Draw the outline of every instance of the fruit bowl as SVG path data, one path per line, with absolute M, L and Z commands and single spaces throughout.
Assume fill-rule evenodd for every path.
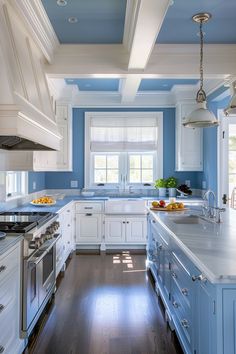
M 42 197 L 35 199 L 30 202 L 31 205 L 43 207 L 41 206 L 51 206 L 56 204 L 56 202 L 52 197 L 48 196 L 43 196 L 45 197 Z

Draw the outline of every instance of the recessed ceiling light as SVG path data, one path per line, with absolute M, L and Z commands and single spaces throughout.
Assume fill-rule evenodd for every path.
M 68 20 L 69 23 L 77 23 L 78 22 L 78 18 L 76 17 L 69 17 Z
M 67 1 L 65 0 L 57 0 L 57 5 L 60 6 L 66 6 L 67 5 Z

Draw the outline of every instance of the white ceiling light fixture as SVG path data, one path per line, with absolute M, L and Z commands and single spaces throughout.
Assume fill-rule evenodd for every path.
M 73 24 L 78 22 L 78 18 L 76 17 L 69 17 L 68 20 L 68 22 Z
M 206 102 L 206 94 L 203 88 L 203 38 L 204 34 L 202 28 L 203 23 L 205 23 L 211 18 L 211 14 L 207 13 L 200 13 L 193 16 L 192 18 L 194 22 L 199 23 L 200 29 L 200 87 L 197 93 L 196 99 L 198 107 L 188 115 L 183 125 L 188 128 L 201 128 L 218 126 L 219 123 L 213 113 L 207 109 Z
M 231 96 L 232 96 L 228 106 L 224 111 L 225 115 L 228 116 L 232 115 L 236 115 L 236 80 L 231 86 Z
M 67 1 L 65 0 L 57 0 L 57 5 L 60 6 L 66 6 L 67 5 Z

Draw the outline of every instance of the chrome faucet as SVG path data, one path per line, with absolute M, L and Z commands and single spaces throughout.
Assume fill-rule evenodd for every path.
M 222 222 L 221 215 L 221 213 L 225 211 L 227 209 L 223 208 L 220 208 L 216 206 L 216 197 L 215 193 L 211 190 L 209 189 L 204 195 L 203 197 L 204 203 L 202 210 L 203 210 L 203 214 L 204 216 L 209 218 L 214 219 L 214 221 L 218 223 Z M 211 198 L 213 201 L 213 205 L 211 205 Z M 213 196 L 212 197 L 212 198 L 209 197 Z
M 215 193 L 211 190 L 207 190 L 203 197 L 204 203 L 203 208 L 203 212 L 204 216 L 213 218 L 213 214 L 212 207 L 215 208 L 216 206 L 216 197 Z M 211 195 L 213 200 L 213 205 L 211 205 L 211 197 L 210 199 Z

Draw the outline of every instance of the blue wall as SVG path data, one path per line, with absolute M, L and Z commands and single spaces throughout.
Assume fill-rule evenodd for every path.
M 216 127 L 212 128 L 205 128 L 203 131 L 203 150 L 204 154 L 203 158 L 204 164 L 204 170 L 201 179 L 206 181 L 206 189 L 212 189 L 217 195 L 217 168 L 218 170 L 217 161 L 217 133 L 218 129 Z M 224 87 L 221 87 L 212 94 L 207 98 L 208 103 L 208 107 L 215 115 L 217 118 L 218 109 L 224 109 L 228 104 L 231 97 L 227 96 L 217 101 L 216 99 L 222 95 L 226 90 L 228 93 L 228 89 Z
M 49 189 L 52 188 L 70 188 L 70 180 L 78 180 L 78 188 L 84 188 L 84 119 L 85 112 L 92 111 L 127 111 L 131 112 L 150 111 L 156 112 L 161 111 L 164 115 L 164 123 L 163 127 L 164 131 L 164 178 L 173 175 L 178 178 L 180 183 L 183 183 L 186 179 L 191 181 L 191 187 L 196 188 L 201 188 L 201 179 L 198 172 L 175 172 L 175 108 L 153 109 L 110 109 L 86 109 L 74 108 L 73 111 L 73 172 L 49 172 L 45 173 L 45 187 Z
M 45 173 L 43 172 L 29 172 L 28 175 L 28 192 L 30 193 L 38 191 L 45 189 Z M 36 188 L 37 189 L 33 190 L 33 182 L 37 183 L 36 184 Z

